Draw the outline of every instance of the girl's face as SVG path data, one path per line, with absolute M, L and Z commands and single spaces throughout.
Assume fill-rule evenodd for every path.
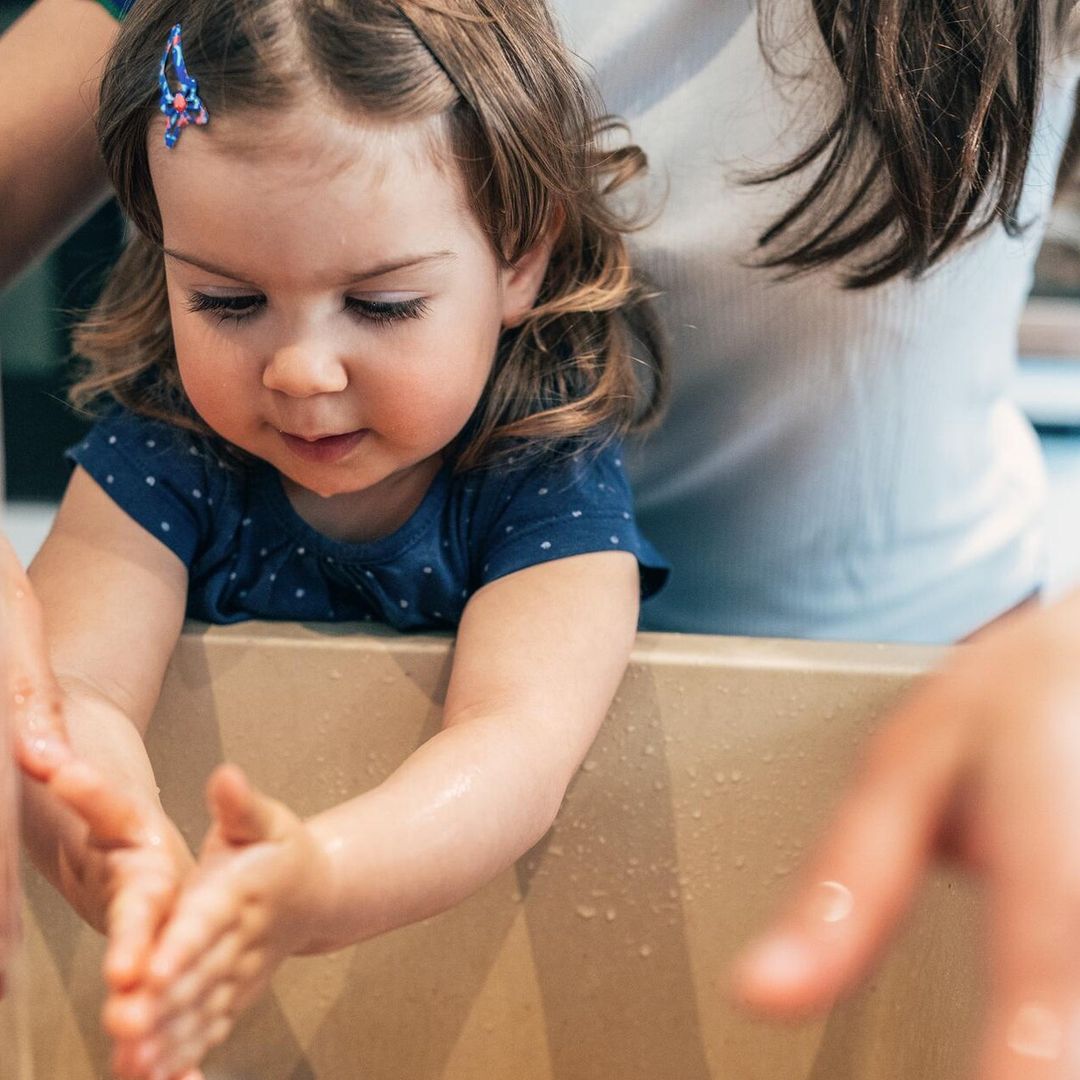
M 346 123 L 312 106 L 278 118 L 214 116 L 207 128 L 187 128 L 173 151 L 162 146 L 163 123 L 150 125 L 150 167 L 162 220 L 168 295 L 179 370 L 187 395 L 202 419 L 225 440 L 275 466 L 297 508 L 315 513 L 328 531 L 348 532 L 347 522 L 379 506 L 379 517 L 392 525 L 412 511 L 438 466 L 440 452 L 460 432 L 482 396 L 502 329 L 520 320 L 533 304 L 546 268 L 547 250 L 536 250 L 511 269 L 501 265 L 470 208 L 457 168 L 437 160 L 438 128 L 432 123 L 376 126 Z

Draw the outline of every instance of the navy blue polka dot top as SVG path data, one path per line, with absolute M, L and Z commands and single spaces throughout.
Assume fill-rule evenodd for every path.
M 305 522 L 291 506 L 275 469 L 262 461 L 248 467 L 220 462 L 201 440 L 169 425 L 119 411 L 102 420 L 68 453 L 133 519 L 180 557 L 189 570 L 188 617 L 221 624 L 251 619 L 334 621 L 377 620 L 401 630 L 456 627 L 469 596 L 485 584 L 529 566 L 570 556 L 605 550 L 625 550 L 637 556 L 644 599 L 657 591 L 667 578 L 668 565 L 638 531 L 617 445 L 572 460 L 547 458 L 455 475 L 450 465 L 440 470 L 413 516 L 392 534 L 370 542 L 343 542 L 324 536 Z

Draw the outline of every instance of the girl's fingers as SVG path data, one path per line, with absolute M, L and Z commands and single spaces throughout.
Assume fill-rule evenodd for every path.
M 20 706 L 16 704 L 14 717 L 15 735 L 15 758 L 22 770 L 29 776 L 40 781 L 46 781 L 62 766 L 72 758 L 72 752 L 65 738 L 50 732 L 35 731 L 29 727 L 25 718 L 18 715 Z M 15 688 L 12 695 L 12 701 L 26 700 L 25 695 Z M 62 708 L 59 703 L 48 708 Z
M 201 1008 L 179 1019 L 161 1037 L 145 1044 L 152 1049 L 153 1058 L 145 1074 L 152 1080 L 171 1080 L 175 1077 L 201 1075 L 195 1068 L 211 1048 L 227 1036 L 233 1025 L 233 1018 L 219 1014 L 215 1015 Z
M 211 1046 L 210 1037 L 212 1032 L 223 1023 L 228 1024 L 225 1034 L 232 1028 L 232 1018 L 228 1010 L 235 997 L 235 987 L 228 984 L 222 984 L 206 1002 L 205 1007 L 186 1015 L 183 1022 L 177 1023 L 166 1032 L 164 1043 L 169 1048 L 161 1057 L 161 1071 L 163 1076 L 172 1077 L 182 1070 L 200 1062 Z
M 171 1076 L 197 1063 L 201 1059 L 202 1039 L 208 1027 L 207 1019 L 201 1007 L 186 1011 L 174 1018 L 159 1035 L 160 1052 L 158 1056 L 156 1072 L 166 1076 Z
M 50 790 L 88 824 L 93 842 L 103 848 L 143 845 L 154 847 L 161 845 L 161 838 L 153 833 L 142 809 L 129 797 L 107 782 L 101 773 L 87 762 L 72 760 L 56 771 L 49 782 Z
M 170 1080 L 196 1067 L 209 1048 L 224 1039 L 232 1027 L 234 1014 L 264 989 L 271 966 L 264 942 L 270 910 L 250 895 L 256 864 L 277 849 L 264 841 L 273 841 L 282 828 L 282 808 L 253 789 L 239 769 L 226 766 L 216 771 L 207 788 L 215 823 L 203 849 L 203 864 L 173 903 L 144 967 L 143 982 L 134 993 L 116 996 L 105 1009 L 106 1029 L 123 1044 L 117 1051 L 117 1062 L 136 1071 L 140 1080 L 150 1077 Z
M 202 1011 L 201 1019 L 204 1026 L 208 1025 L 219 1019 L 232 1016 L 238 993 L 238 985 L 233 981 L 224 981 L 218 983 L 212 992 L 207 995 Z
M 236 950 L 241 944 L 239 934 L 233 934 L 229 944 L 220 941 L 211 964 L 219 976 L 194 979 L 195 972 L 188 973 L 181 981 L 189 984 L 178 989 L 182 1002 L 173 998 L 166 1006 L 166 1012 L 153 1031 L 143 1036 L 159 1055 L 157 1063 L 163 1074 L 171 1075 L 184 1065 L 199 1062 L 211 1044 L 201 1041 L 204 1035 L 220 1028 L 222 1040 L 235 1022 L 236 1015 L 249 1003 L 261 994 L 267 983 L 270 969 L 265 951 L 258 947 L 238 955 Z
M 220 937 L 233 928 L 242 917 L 245 909 L 245 868 L 236 862 L 208 870 L 203 878 L 184 893 L 149 962 L 147 976 L 150 984 L 162 991 L 184 971 L 195 966 L 200 956 Z M 208 796 L 215 823 L 211 833 L 215 843 L 222 842 L 231 847 L 247 848 L 274 836 L 278 805 L 253 789 L 239 768 L 227 765 L 216 769 L 208 784 Z M 252 937 L 260 931 L 258 927 L 248 927 L 248 936 Z
M 158 931 L 166 919 L 176 894 L 177 883 L 165 867 L 152 867 L 142 872 L 137 879 L 124 883 L 109 908 L 107 919 L 108 944 L 104 964 L 104 972 L 107 983 L 114 990 L 128 989 L 138 982 Z
M 150 985 L 160 992 L 189 969 L 194 968 L 202 954 L 220 938 L 235 927 L 241 915 L 242 907 L 231 882 L 206 880 L 180 896 L 175 911 L 151 956 L 147 968 L 147 978 Z
M 245 953 L 237 962 L 234 968 L 234 974 L 237 990 L 232 1007 L 233 1015 L 239 1014 L 262 995 L 269 983 L 273 970 L 273 965 L 265 950 L 259 948 Z
M 118 1041 L 114 1045 L 111 1057 L 111 1071 L 120 1080 L 143 1080 L 147 1074 L 148 1067 L 152 1067 L 156 1050 L 149 1041 L 138 1042 Z
M 241 951 L 243 944 L 240 934 L 232 931 L 225 934 L 209 948 L 197 966 L 163 989 L 161 1003 L 161 1017 L 167 1022 L 181 1012 L 194 1008 L 215 992 L 214 988 L 227 982 L 232 986 L 233 970 Z
M 102 1011 L 102 1025 L 104 1030 L 119 1046 L 130 1052 L 139 1041 L 149 1039 L 153 1034 L 160 1018 L 159 1003 L 149 994 L 141 990 L 110 995 Z
M 197 1045 L 189 1049 L 189 1057 L 195 1062 L 201 1062 L 204 1057 L 228 1038 L 232 1027 L 232 1021 L 230 1017 L 222 1016 L 204 1029 Z
M 864 974 L 905 910 L 933 852 L 950 797 L 959 758 L 959 744 L 943 729 L 930 741 L 921 736 L 927 719 L 939 715 L 934 689 L 924 690 L 897 714 L 872 743 L 868 760 L 835 818 L 794 899 L 777 923 L 735 963 L 735 993 L 753 1008 L 790 1016 L 826 1007 Z
M 171 1016 L 153 1032 L 132 1041 L 132 1054 L 151 1062 L 151 1074 L 158 1073 L 170 1077 L 176 1076 L 200 1060 L 207 1048 L 204 1042 L 205 1035 L 219 1020 L 226 1019 L 232 1024 L 233 1008 L 237 994 L 236 983 L 222 980 L 197 998 L 189 1000 L 183 1010 Z
M 243 771 L 236 766 L 227 764 L 217 768 L 208 781 L 207 790 L 210 809 L 222 840 L 233 845 L 249 845 L 273 838 L 276 815 L 274 802 L 255 790 L 248 781 Z

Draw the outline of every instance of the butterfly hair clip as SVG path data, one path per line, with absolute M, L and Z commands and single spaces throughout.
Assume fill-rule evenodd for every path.
M 208 122 L 209 115 L 197 92 L 197 80 L 188 73 L 184 60 L 181 39 L 181 26 L 178 22 L 170 31 L 168 39 L 160 64 L 159 81 L 161 95 L 160 110 L 169 119 L 165 135 L 165 145 L 169 148 L 175 147 L 183 128 L 191 124 L 202 126 Z M 165 72 L 171 56 L 178 89 L 174 91 L 170 85 Z

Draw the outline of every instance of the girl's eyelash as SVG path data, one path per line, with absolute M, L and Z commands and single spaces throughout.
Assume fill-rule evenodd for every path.
M 258 295 L 228 296 L 214 296 L 198 292 L 190 292 L 186 306 L 190 312 L 207 312 L 213 314 L 220 323 L 230 319 L 238 323 L 256 314 L 266 303 L 265 297 Z M 345 297 L 345 309 L 379 325 L 385 325 L 402 320 L 422 318 L 428 312 L 428 304 L 425 298 L 420 297 L 402 301 L 376 301 Z
M 220 323 L 230 319 L 239 323 L 251 315 L 265 303 L 265 298 L 258 295 L 230 296 L 213 296 L 198 292 L 190 292 L 186 306 L 190 312 L 208 312 L 214 314 Z
M 387 324 L 401 320 L 422 318 L 428 311 L 427 301 L 421 297 L 401 301 L 387 302 L 362 300 L 348 296 L 345 301 L 346 308 L 361 315 L 367 320 L 380 324 Z

